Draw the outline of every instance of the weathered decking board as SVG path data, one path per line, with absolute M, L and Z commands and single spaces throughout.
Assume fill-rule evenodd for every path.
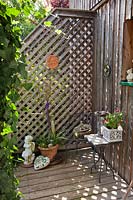
M 67 163 L 63 162 L 63 163 L 45 168 L 44 170 L 36 171 L 32 168 L 26 168 L 18 167 L 16 174 L 20 181 L 20 191 L 22 191 L 24 195 L 24 200 L 82 200 L 95 199 L 99 200 L 112 199 L 121 199 L 126 191 L 128 185 L 117 175 L 115 175 L 115 180 L 113 179 L 112 172 L 108 171 L 102 172 L 102 181 L 101 185 L 98 181 L 98 174 L 95 170 L 91 175 L 90 168 L 93 163 L 92 160 L 92 153 L 81 151 L 83 152 L 74 157 L 76 158 L 72 157 L 68 159 Z M 130 192 L 129 199 L 133 199 L 133 192 Z

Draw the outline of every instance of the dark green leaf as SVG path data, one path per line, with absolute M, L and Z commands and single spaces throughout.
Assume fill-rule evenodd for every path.
M 20 96 L 18 93 L 19 92 L 14 91 L 10 91 L 12 92 L 7 96 L 12 100 L 10 101 L 15 102 L 19 100 Z M 15 105 L 11 104 L 13 109 L 14 109 Z M 16 109 L 15 108 L 15 110 L 16 110 Z
M 26 70 L 25 69 L 25 65 L 21 64 L 18 66 L 19 72 L 21 74 L 22 78 L 26 79 L 28 75 Z
M 24 83 L 23 85 L 26 90 L 27 90 L 31 89 L 33 84 L 31 83 Z

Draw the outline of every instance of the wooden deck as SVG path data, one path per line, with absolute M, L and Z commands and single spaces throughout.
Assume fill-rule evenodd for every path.
M 104 170 L 102 173 L 102 182 L 103 183 L 99 184 L 98 179 L 98 174 L 95 170 L 91 175 L 90 168 L 92 164 L 92 152 L 88 150 L 84 151 L 81 151 L 77 154 L 70 152 L 69 155 L 70 155 L 67 163 L 63 162 L 57 165 L 49 166 L 41 171 L 36 171 L 32 168 L 26 168 L 18 167 L 16 174 L 20 181 L 20 190 L 24 195 L 24 200 L 88 200 L 92 199 L 93 200 L 102 200 L 109 199 L 107 200 L 121 199 L 126 191 L 128 185 L 117 175 L 115 175 L 115 180 L 113 179 L 112 172 Z M 133 199 L 133 192 L 130 192 L 128 199 Z

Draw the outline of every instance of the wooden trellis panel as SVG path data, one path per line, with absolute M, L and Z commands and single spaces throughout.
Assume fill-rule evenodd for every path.
M 48 126 L 45 113 L 46 95 L 48 91 L 47 83 L 51 89 L 50 98 L 50 115 L 54 116 L 56 128 L 57 132 L 63 130 L 65 135 L 70 138 L 72 137 L 72 129 L 82 120 L 86 120 L 86 119 L 92 111 L 93 107 L 92 92 L 93 79 L 94 63 L 94 45 L 95 13 L 91 12 L 85 12 L 74 10 L 76 11 L 65 9 L 56 9 L 49 17 L 41 22 L 37 27 L 25 40 L 22 50 L 27 57 L 29 77 L 29 81 L 33 81 L 33 86 L 30 91 L 20 91 L 21 97 L 22 97 L 18 105 L 20 117 L 18 128 L 18 144 L 20 148 L 22 146 L 25 135 L 30 134 L 35 138 L 40 135 L 44 134 L 48 134 Z M 48 69 L 45 62 L 48 55 L 53 54 L 59 57 L 60 62 L 58 68 L 52 71 Z M 55 28 L 53 28 L 44 27 L 44 21 L 51 21 Z M 61 29 L 63 33 L 59 35 L 54 32 L 56 28 Z

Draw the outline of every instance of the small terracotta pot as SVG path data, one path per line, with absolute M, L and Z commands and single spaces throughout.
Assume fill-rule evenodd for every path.
M 57 153 L 57 151 L 59 146 L 57 143 L 57 145 L 47 148 L 38 147 L 39 151 L 40 149 L 41 155 L 48 157 L 50 160 L 54 160 L 53 159 Z

